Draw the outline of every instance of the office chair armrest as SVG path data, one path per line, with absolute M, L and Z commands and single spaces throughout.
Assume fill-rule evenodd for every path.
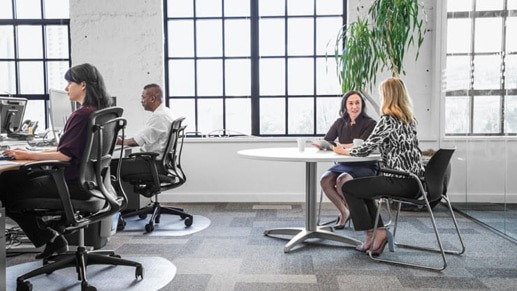
M 402 176 L 408 178 L 414 179 L 417 183 L 419 187 L 420 191 L 421 194 L 426 193 L 424 186 L 425 182 L 425 181 L 424 177 L 420 177 L 415 174 L 408 172 L 387 168 L 380 168 L 379 171 L 381 173 L 387 173 Z M 423 199 L 427 201 L 428 201 L 426 195 L 422 195 Z
M 48 175 L 52 177 L 58 192 L 59 197 L 62 201 L 66 219 L 68 224 L 75 224 L 76 222 L 71 200 L 67 184 L 64 175 L 64 168 L 71 163 L 62 161 L 54 160 L 49 160 L 47 161 L 41 161 L 31 162 L 23 165 L 20 170 L 28 172 L 27 173 L 28 178 L 33 175 Z

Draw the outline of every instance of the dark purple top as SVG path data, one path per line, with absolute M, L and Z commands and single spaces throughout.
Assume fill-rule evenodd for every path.
M 85 148 L 88 135 L 88 125 L 90 114 L 96 110 L 96 108 L 89 106 L 85 107 L 81 107 L 72 113 L 66 123 L 58 145 L 57 150 L 63 154 L 71 158 L 69 166 L 65 170 L 65 179 L 69 182 L 77 181 L 79 176 L 79 170 L 82 157 Z
M 369 117 L 365 117 L 360 115 L 355 119 L 355 124 L 351 125 L 349 120 L 345 120 L 344 118 L 340 118 L 336 120 L 327 133 L 324 138 L 324 140 L 330 141 L 334 141 L 337 137 L 340 144 L 348 144 L 353 143 L 353 139 L 359 139 L 366 140 L 372 132 L 376 124 L 376 121 Z

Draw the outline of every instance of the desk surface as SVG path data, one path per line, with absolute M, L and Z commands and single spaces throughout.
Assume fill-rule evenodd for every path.
M 314 147 L 306 148 L 303 152 L 299 151 L 297 147 L 290 148 L 268 148 L 250 149 L 238 151 L 238 155 L 245 158 L 261 160 L 285 161 L 298 162 L 354 162 L 377 161 L 381 161 L 380 154 L 373 154 L 366 157 L 355 157 L 337 154 L 332 151 L 321 151 Z

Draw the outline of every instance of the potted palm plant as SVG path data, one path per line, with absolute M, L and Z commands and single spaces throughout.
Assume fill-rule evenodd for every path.
M 416 0 L 373 0 L 366 16 L 359 15 L 355 21 L 346 24 L 339 31 L 335 43 L 334 55 L 337 65 L 337 72 L 343 93 L 350 90 L 361 90 L 378 111 L 379 107 L 368 92 L 376 82 L 377 73 L 387 70 L 391 72 L 392 76 L 398 76 L 405 73 L 403 63 L 408 48 L 416 45 L 416 60 L 418 57 L 418 53 L 423 42 L 426 31 L 426 16 L 423 9 L 423 4 Z

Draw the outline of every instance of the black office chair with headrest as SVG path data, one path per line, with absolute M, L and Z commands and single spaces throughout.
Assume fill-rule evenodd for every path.
M 190 227 L 193 222 L 193 216 L 185 212 L 185 210 L 177 207 L 163 206 L 158 202 L 158 195 L 163 191 L 176 188 L 182 185 L 186 182 L 186 177 L 180 162 L 183 145 L 183 141 L 185 136 L 184 131 L 187 126 L 182 126 L 184 116 L 172 121 L 167 143 L 161 159 L 157 161 L 158 153 L 150 152 L 143 152 L 131 154 L 128 158 L 144 160 L 147 169 L 146 173 L 128 174 L 121 175 L 121 179 L 133 185 L 134 191 L 148 198 L 155 198 L 146 206 L 134 211 L 123 213 L 122 218 L 138 215 L 141 219 L 146 218 L 147 214 L 152 214 L 148 224 L 145 225 L 146 232 L 152 232 L 154 229 L 154 223 L 160 223 L 160 214 L 168 214 L 177 215 L 184 220 L 185 227 Z M 119 222 L 119 229 L 124 229 L 125 221 Z
M 75 267 L 81 284 L 81 290 L 93 291 L 97 289 L 90 285 L 87 279 L 87 265 L 98 264 L 135 266 L 135 278 L 143 278 L 143 266 L 137 262 L 122 259 L 112 251 L 87 251 L 84 245 L 84 229 L 90 225 L 106 218 L 110 218 L 127 206 L 127 199 L 124 193 L 118 194 L 111 185 L 110 163 L 118 134 L 126 126 L 126 120 L 122 118 L 123 109 L 119 107 L 110 107 L 92 113 L 89 119 L 89 134 L 81 162 L 79 180 L 85 200 L 71 199 L 68 187 L 64 178 L 64 169 L 68 163 L 55 161 L 45 161 L 29 163 L 21 167 L 19 171 L 25 174 L 28 179 L 39 176 L 47 175 L 52 177 L 58 191 L 55 198 L 44 198 L 20 200 L 12 207 L 19 211 L 36 213 L 40 218 L 40 228 L 50 228 L 62 234 L 79 233 L 79 245 L 76 252 L 68 252 L 44 259 L 44 266 L 32 271 L 17 278 L 17 290 L 32 290 L 32 284 L 27 279 L 42 274 L 49 274 L 57 270 L 69 267 Z
M 393 235 L 394 240 L 396 234 L 401 206 L 403 204 L 408 204 L 425 208 L 430 219 L 434 232 L 437 246 L 433 247 L 418 245 L 404 244 L 395 242 L 395 246 L 440 253 L 442 261 L 442 265 L 423 264 L 395 259 L 375 257 L 373 253 L 369 251 L 370 258 L 377 261 L 406 266 L 421 268 L 438 271 L 444 270 L 447 265 L 445 254 L 451 254 L 460 255 L 464 253 L 465 247 L 452 207 L 449 200 L 445 194 L 444 187 L 446 187 L 444 180 L 448 170 L 450 171 L 450 161 L 455 149 L 439 149 L 431 158 L 427 164 L 424 177 L 419 177 L 414 174 L 385 168 L 379 171 L 402 176 L 416 180 L 420 189 L 416 198 L 407 198 L 396 196 L 385 195 L 381 197 L 397 204 L 398 206 L 394 224 Z M 444 200 L 455 229 L 459 242 L 459 246 L 453 250 L 444 248 L 438 229 L 433 211 L 432 205 Z M 379 207 L 376 215 L 373 241 L 374 241 L 381 208 Z

